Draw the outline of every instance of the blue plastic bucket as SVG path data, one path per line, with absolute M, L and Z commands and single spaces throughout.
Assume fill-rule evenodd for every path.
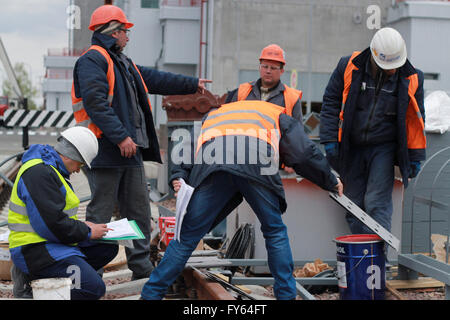
M 385 263 L 384 242 L 378 235 L 372 234 L 357 234 L 338 237 L 335 241 L 337 246 L 337 274 L 340 299 L 345 300 L 384 300 L 385 296 Z

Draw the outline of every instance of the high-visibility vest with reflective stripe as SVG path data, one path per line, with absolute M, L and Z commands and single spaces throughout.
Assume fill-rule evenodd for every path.
M 28 169 L 38 164 L 43 163 L 42 159 L 33 159 L 24 163 L 21 167 L 17 175 L 12 191 L 9 205 L 8 222 L 8 228 L 10 229 L 9 242 L 9 247 L 12 248 L 29 244 L 48 241 L 45 239 L 38 235 L 31 226 L 27 210 L 25 203 L 21 200 L 17 194 L 17 186 L 22 174 Z M 66 181 L 63 176 L 59 173 L 57 169 L 51 166 L 57 174 L 63 184 L 66 191 L 65 200 L 65 205 L 63 212 L 73 219 L 77 220 L 77 212 L 80 201 Z
M 95 134 L 97 138 L 101 137 L 102 132 L 92 121 L 85 110 L 82 98 L 76 96 L 74 87 L 74 83 L 72 86 L 72 106 L 75 120 L 77 124 L 88 128 Z M 115 80 L 114 65 L 113 61 L 107 51 L 103 47 L 96 45 L 92 45 L 89 49 L 82 54 L 82 55 L 91 50 L 95 50 L 102 54 L 102 56 L 106 59 L 108 66 L 107 72 L 108 92 L 108 100 L 110 107 L 113 101 Z M 148 97 L 148 91 L 147 87 L 139 70 L 133 61 L 133 65 L 139 75 L 146 93 L 149 106 L 151 112 L 152 109 L 150 101 Z
M 418 105 L 415 95 L 418 88 L 418 75 L 416 73 L 406 78 L 409 80 L 408 93 L 409 98 L 410 98 L 406 114 L 406 130 L 408 149 L 426 149 L 426 137 L 423 118 Z M 344 72 L 344 89 L 342 95 L 342 105 L 339 117 L 339 122 L 338 141 L 341 142 L 342 138 L 342 130 L 344 118 L 344 110 L 352 81 L 352 77 L 353 71 L 358 69 L 353 63 L 353 59 L 361 52 L 355 51 L 351 56 Z
M 284 85 L 285 89 L 283 93 L 284 95 L 285 104 L 286 112 L 287 115 L 292 116 L 293 109 L 296 103 L 302 96 L 302 91 L 290 87 L 286 85 Z M 237 101 L 242 101 L 246 99 L 250 93 L 252 89 L 252 84 L 250 83 L 244 83 L 239 86 L 238 90 L 238 94 Z
M 210 112 L 207 117 L 202 126 L 201 132 L 197 142 L 197 153 L 205 142 L 217 137 L 231 135 L 240 135 L 249 136 L 261 139 L 271 145 L 278 155 L 278 146 L 280 138 L 279 117 L 281 113 L 285 113 L 285 108 L 267 102 L 251 100 L 246 100 L 225 104 L 217 109 Z

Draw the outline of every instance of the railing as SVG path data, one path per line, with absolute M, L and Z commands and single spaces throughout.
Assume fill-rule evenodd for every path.
M 424 0 L 396 0 L 397 3 L 403 2 L 420 1 L 424 1 Z M 426 0 L 425 1 L 440 2 L 449 2 L 450 0 Z
M 72 79 L 73 77 L 73 70 L 71 69 L 47 69 L 47 71 L 45 77 L 47 79 Z
M 175 6 L 194 7 L 199 7 L 201 4 L 202 0 L 162 0 L 160 5 L 163 6 Z
M 49 56 L 79 56 L 87 49 L 78 49 L 60 48 L 49 48 L 47 54 Z

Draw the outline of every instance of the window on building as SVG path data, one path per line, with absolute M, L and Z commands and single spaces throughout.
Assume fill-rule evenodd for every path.
M 439 73 L 424 73 L 424 79 L 427 80 L 439 80 L 440 76 L 439 78 Z
M 159 8 L 159 0 L 141 0 L 141 8 Z

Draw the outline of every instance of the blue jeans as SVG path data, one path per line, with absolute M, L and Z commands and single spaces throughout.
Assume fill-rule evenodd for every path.
M 352 155 L 348 164 L 350 170 L 347 170 L 348 174 L 343 178 L 344 190 L 344 194 L 376 221 L 387 230 L 391 231 L 391 221 L 393 210 L 392 196 L 394 181 L 394 165 L 396 149 L 395 143 L 389 143 L 385 144 L 368 146 L 354 146 L 350 151 Z M 374 233 L 354 216 L 348 213 L 346 219 L 353 234 L 359 234 Z
M 30 274 L 31 280 L 47 278 L 67 278 L 73 276 L 73 287 L 71 290 L 71 300 L 96 300 L 100 298 L 105 294 L 106 288 L 101 276 L 96 272 L 114 259 L 118 252 L 118 246 L 114 244 L 96 244 L 88 247 L 80 247 L 80 249 L 86 257 L 76 256 L 70 256 L 54 263 L 36 273 Z
M 163 258 L 157 267 L 152 272 L 150 278 L 144 286 L 141 295 L 144 300 L 158 300 L 163 298 L 168 288 L 183 270 L 187 261 L 199 242 L 208 231 L 221 210 L 236 193 L 241 193 L 256 214 L 261 224 L 261 230 L 265 239 L 269 268 L 275 280 L 274 292 L 277 299 L 294 299 L 296 295 L 296 284 L 293 275 L 293 261 L 286 227 L 282 220 L 278 196 L 269 189 L 260 184 L 245 178 L 233 175 L 226 172 L 214 172 L 200 186 L 196 188 L 188 206 L 182 225 L 180 241 L 171 240 Z

